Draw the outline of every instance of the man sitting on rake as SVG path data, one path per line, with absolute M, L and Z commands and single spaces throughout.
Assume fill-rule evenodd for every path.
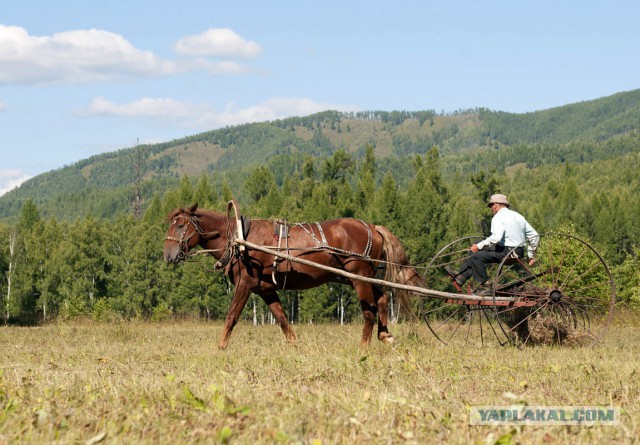
M 539 240 L 539 236 L 535 229 L 531 226 L 521 214 L 512 210 L 506 196 L 502 194 L 493 194 L 488 204 L 494 215 L 491 222 L 491 235 L 477 244 L 473 244 L 470 248 L 471 253 L 463 262 L 460 270 L 456 271 L 445 265 L 446 272 L 451 277 L 459 291 L 463 285 L 471 276 L 478 287 L 473 293 L 479 295 L 491 295 L 492 291 L 486 269 L 489 263 L 499 263 L 515 248 L 515 254 L 522 259 L 524 252 L 524 247 L 526 242 L 528 251 L 529 265 L 533 265 L 536 261 L 535 254 Z

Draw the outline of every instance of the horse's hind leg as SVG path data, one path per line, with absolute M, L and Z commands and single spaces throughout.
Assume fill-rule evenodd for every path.
M 389 343 L 393 343 L 394 339 L 393 335 L 389 332 L 387 327 L 388 323 L 388 294 L 384 292 L 378 287 L 374 286 L 374 294 L 377 301 L 378 313 L 378 340 Z
M 279 298 L 275 290 L 266 294 L 261 296 L 270 309 L 281 328 L 287 340 L 292 343 L 296 342 L 297 338 L 295 333 L 288 322 L 287 318 Z
M 244 282 L 240 281 L 235 288 L 234 294 L 224 324 L 222 333 L 217 347 L 222 350 L 227 348 L 230 336 L 234 327 L 237 323 L 242 312 L 248 300 L 250 294 L 250 290 Z
M 359 299 L 364 320 L 363 333 L 362 332 L 361 347 L 370 344 L 375 320 L 378 309 L 374 303 L 373 288 L 371 284 L 355 281 L 353 284 Z

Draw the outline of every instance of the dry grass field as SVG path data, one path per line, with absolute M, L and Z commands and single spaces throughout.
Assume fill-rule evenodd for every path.
M 57 324 L 34 328 L 0 327 L 0 444 L 43 443 L 129 444 L 134 443 L 297 443 L 304 444 L 523 443 L 562 444 L 573 443 L 638 443 L 640 432 L 640 314 L 629 312 L 619 315 L 600 346 L 593 349 L 540 346 L 519 350 L 512 347 L 455 347 L 439 344 L 423 325 L 399 324 L 391 327 L 398 340 L 392 347 L 375 342 L 369 348 L 358 348 L 361 325 L 297 325 L 298 345 L 287 344 L 278 327 L 239 324 L 226 351 L 218 351 L 215 346 L 222 325 L 205 323 Z M 508 405 L 518 404 L 554 406 L 597 405 L 621 407 L 620 426 L 469 426 L 469 407 L 479 405 Z

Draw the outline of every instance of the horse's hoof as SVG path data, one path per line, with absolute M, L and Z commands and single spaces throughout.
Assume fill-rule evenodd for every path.
M 379 340 L 385 343 L 392 344 L 394 343 L 395 339 L 392 334 L 386 333 L 384 333 L 379 336 Z

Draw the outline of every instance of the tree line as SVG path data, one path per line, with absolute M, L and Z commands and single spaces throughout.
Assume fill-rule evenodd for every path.
M 607 258 L 616 278 L 619 300 L 627 304 L 640 304 L 640 273 L 637 244 L 640 229 L 636 223 L 640 215 L 640 185 L 636 176 L 640 155 L 634 154 L 608 161 L 607 168 L 616 169 L 618 181 L 603 185 L 601 175 L 594 175 L 593 164 L 559 164 L 530 169 L 522 166 L 504 174 L 482 171 L 462 177 L 443 178 L 439 151 L 436 147 L 414 157 L 402 183 L 397 182 L 389 170 L 379 179 L 379 166 L 370 146 L 359 159 L 341 149 L 324 158 L 307 157 L 296 172 L 281 180 L 266 165 L 255 168 L 242 178 L 241 185 L 233 189 L 226 181 L 216 182 L 208 173 L 195 178 L 185 176 L 174 186 L 154 195 L 144 206 L 145 210 L 137 219 L 132 212 L 112 218 L 100 218 L 89 214 L 74 221 L 59 221 L 54 217 L 44 218 L 31 199 L 22 206 L 17 222 L 0 224 L 0 313 L 4 323 L 30 324 L 89 316 L 98 320 L 187 318 L 220 319 L 225 315 L 233 291 L 222 274 L 213 272 L 213 259 L 203 256 L 173 268 L 165 264 L 161 254 L 168 224 L 165 217 L 171 210 L 197 202 L 199 206 L 223 212 L 227 201 L 240 196 L 241 212 L 253 218 L 285 218 L 292 222 L 317 221 L 339 217 L 352 217 L 388 227 L 403 242 L 413 264 L 420 270 L 440 247 L 462 236 L 488 233 L 491 215 L 485 204 L 490 194 L 500 192 L 508 194 L 514 208 L 524 214 L 539 232 L 552 231 L 571 232 L 592 245 Z M 309 290 L 280 293 L 290 319 L 295 323 L 348 321 L 360 315 L 353 292 L 348 287 L 332 284 Z M 257 323 L 271 322 L 267 307 L 258 299 L 251 300 L 243 315 Z
M 469 175 L 493 169 L 499 172 L 522 163 L 530 170 L 541 166 L 567 163 L 581 165 L 599 160 L 606 161 L 640 151 L 640 89 L 595 100 L 524 114 L 496 112 L 485 109 L 463 110 L 447 114 L 432 111 L 365 111 L 350 113 L 327 111 L 308 116 L 221 128 L 158 144 L 144 145 L 98 155 L 38 176 L 0 197 L 0 220 L 13 222 L 27 199 L 32 199 L 44 215 L 71 221 L 88 213 L 101 218 L 110 218 L 129 211 L 128 199 L 134 194 L 149 202 L 154 195 L 176 185 L 185 171 L 195 176 L 207 171 L 218 189 L 223 176 L 241 200 L 244 178 L 257 166 L 266 166 L 274 173 L 278 186 L 282 186 L 284 178 L 298 174 L 307 156 L 323 159 L 344 148 L 359 160 L 363 158 L 367 146 L 373 146 L 379 159 L 375 180 L 378 187 L 388 171 L 404 191 L 413 172 L 411 163 L 416 155 L 424 156 L 432 146 L 437 146 L 442 157 L 442 173 L 456 182 L 467 181 Z M 131 170 L 132 157 L 140 159 L 138 173 Z M 137 177 L 141 179 L 139 190 L 134 193 L 131 186 Z

